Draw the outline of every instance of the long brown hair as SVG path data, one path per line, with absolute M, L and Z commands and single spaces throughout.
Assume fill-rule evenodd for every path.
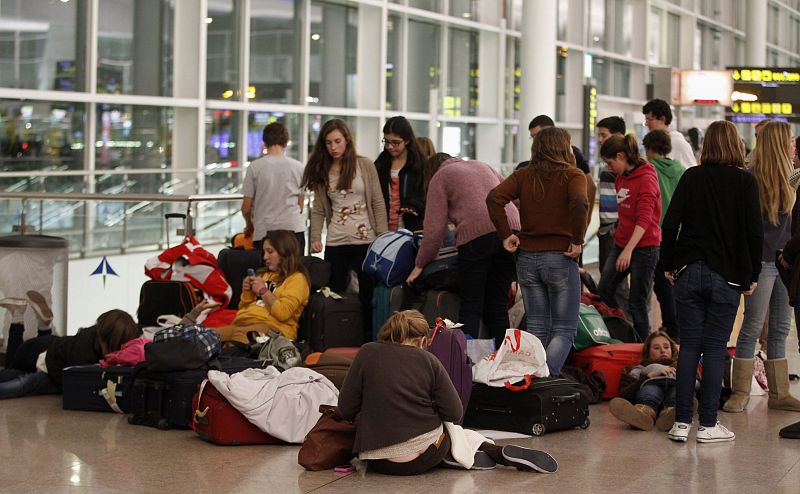
M 394 313 L 386 322 L 380 330 L 378 334 L 378 340 L 381 341 L 402 344 L 419 338 L 423 338 L 427 339 L 429 332 L 429 327 L 426 319 L 418 310 L 405 310 Z
M 113 309 L 102 314 L 97 318 L 95 347 L 98 352 L 104 356 L 108 354 L 119 350 L 123 344 L 141 335 L 141 330 L 133 319 L 131 315 L 124 311 L 117 309 Z
M 657 330 L 649 334 L 649 336 L 644 341 L 641 354 L 640 365 L 646 366 L 656 362 L 668 365 L 674 366 L 677 362 L 679 348 L 676 342 L 664 331 Z M 657 337 L 661 337 L 666 339 L 669 342 L 672 354 L 671 360 L 670 362 L 656 361 L 651 360 L 649 354 L 652 341 Z
M 613 135 L 606 140 L 601 147 L 600 152 L 601 157 L 607 159 L 615 158 L 618 153 L 623 153 L 627 162 L 635 168 L 645 163 L 645 160 L 641 158 L 639 151 L 639 147 L 634 134 L 626 134 L 625 136 Z
M 277 283 L 282 283 L 289 276 L 297 272 L 301 272 L 309 281 L 309 275 L 301 260 L 301 255 L 298 241 L 294 233 L 287 230 L 270 230 L 263 239 L 262 244 L 262 249 L 264 242 L 269 241 L 270 245 L 278 254 L 280 258 L 278 269 L 278 276 Z
M 575 157 L 571 149 L 571 142 L 569 133 L 564 129 L 553 127 L 548 127 L 539 131 L 539 132 L 533 140 L 531 147 L 531 153 L 530 168 L 548 171 L 565 170 L 576 165 Z
M 789 184 L 789 178 L 793 171 L 792 157 L 788 155 L 792 137 L 790 125 L 784 122 L 770 121 L 759 130 L 757 145 L 751 157 L 751 170 L 758 185 L 761 207 L 772 225 L 777 225 L 779 213 L 791 213 L 792 208 L 795 201 L 795 189 Z
M 720 120 L 711 123 L 706 131 L 699 164 L 704 165 L 708 164 L 733 166 L 739 168 L 745 168 L 745 153 L 744 144 L 740 135 L 735 125 L 729 121 Z
M 332 119 L 323 124 L 311 154 L 304 170 L 301 186 L 306 188 L 313 189 L 320 187 L 328 187 L 328 176 L 330 167 L 333 162 L 333 158 L 328 152 L 325 140 L 330 133 L 337 130 L 341 133 L 347 144 L 345 151 L 340 161 L 341 170 L 336 186 L 337 190 L 349 190 L 356 173 L 357 155 L 352 135 L 346 123 L 340 119 Z
M 440 152 L 435 154 L 425 161 L 423 168 L 424 189 L 427 194 L 428 187 L 431 180 L 444 162 L 453 158 L 452 156 L 446 153 Z

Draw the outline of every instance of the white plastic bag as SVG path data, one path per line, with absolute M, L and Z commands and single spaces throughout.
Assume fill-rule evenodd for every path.
M 531 333 L 517 329 L 508 329 L 503 342 L 498 350 L 492 354 L 485 357 L 473 366 L 473 381 L 496 387 L 510 386 L 516 382 L 534 377 L 549 377 L 549 371 L 547 366 L 545 349 L 539 339 Z

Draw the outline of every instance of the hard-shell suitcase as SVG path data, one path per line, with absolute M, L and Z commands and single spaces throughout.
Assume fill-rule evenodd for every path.
M 247 419 L 240 411 L 233 407 L 227 399 L 206 379 L 201 384 L 192 401 L 192 407 L 193 413 L 191 427 L 201 438 L 214 444 L 225 445 L 272 444 L 284 443 L 261 430 Z
M 243 279 L 247 276 L 247 270 L 250 269 L 256 270 L 263 265 L 262 254 L 260 250 L 247 250 L 226 248 L 221 250 L 218 255 L 218 264 L 232 290 L 232 296 L 227 308 L 234 309 L 238 309 L 242 288 Z
M 600 385 L 602 399 L 610 399 L 618 396 L 620 387 L 620 379 L 625 367 L 637 365 L 640 361 L 643 344 L 639 343 L 623 343 L 621 344 L 613 344 L 593 346 L 580 351 L 571 353 L 569 360 L 571 365 L 579 368 Z
M 561 378 L 548 377 L 532 379 L 528 388 L 514 391 L 504 387 L 492 387 L 484 384 L 476 383 L 473 387 L 464 422 L 464 427 L 507 431 L 539 436 L 547 432 L 551 432 L 579 427 L 586 429 L 589 425 L 588 399 L 574 382 Z
M 189 312 L 203 299 L 203 294 L 189 282 L 165 280 L 147 280 L 140 289 L 140 301 L 137 314 L 139 324 L 145 326 L 158 326 L 157 320 L 159 316 L 171 314 L 182 317 Z
M 199 386 L 207 376 L 208 369 L 199 369 L 165 372 L 149 371 L 137 368 L 132 388 L 130 412 L 128 418 L 129 423 L 137 425 L 145 425 L 165 430 L 173 428 L 190 428 L 193 414 L 192 400 Z M 262 367 L 265 362 L 252 359 L 237 357 L 220 357 L 217 364 L 211 366 L 231 374 L 250 368 Z
M 315 293 L 310 296 L 309 301 L 300 322 L 300 339 L 308 339 L 312 351 L 323 351 L 328 348 L 335 347 L 354 347 L 363 345 L 364 336 L 362 308 L 357 296 L 353 295 L 342 295 L 340 299 L 325 296 L 321 293 Z
M 72 366 L 64 369 L 62 378 L 63 386 L 62 407 L 66 410 L 94 411 L 126 413 L 130 410 L 130 398 L 131 386 L 135 368 L 131 366 L 100 367 L 99 363 L 94 365 Z

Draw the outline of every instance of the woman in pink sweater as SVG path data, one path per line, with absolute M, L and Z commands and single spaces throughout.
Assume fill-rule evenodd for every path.
M 505 250 L 488 213 L 485 200 L 489 192 L 502 181 L 501 175 L 487 164 L 479 161 L 465 161 L 444 153 L 438 153 L 428 160 L 424 168 L 424 181 L 426 185 L 426 204 L 424 220 L 424 235 L 416 260 L 414 269 L 406 281 L 410 284 L 421 274 L 424 267 L 435 258 L 440 247 L 449 221 L 456 225 L 455 243 L 458 250 L 458 283 L 461 302 L 458 322 L 462 323 L 465 332 L 477 338 L 481 320 L 485 323 L 490 336 L 500 344 L 509 325 L 507 308 L 509 287 L 514 277 L 515 263 L 513 255 Z M 511 230 L 520 230 L 519 211 L 515 205 L 510 204 L 505 207 Z

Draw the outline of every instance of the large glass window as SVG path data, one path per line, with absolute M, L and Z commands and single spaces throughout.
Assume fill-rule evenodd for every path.
M 779 42 L 779 32 L 780 34 L 779 25 L 780 15 L 778 7 L 774 5 L 770 5 L 768 12 L 768 21 L 767 26 L 768 42 L 777 45 Z
M 474 21 L 478 21 L 478 0 L 450 0 L 450 15 Z
M 357 8 L 325 2 L 313 0 L 311 6 L 311 45 L 309 103 L 317 105 L 339 107 L 355 107 L 357 84 Z
M 206 98 L 211 99 L 231 99 L 238 100 L 242 98 L 239 77 L 239 60 L 240 46 L 239 37 L 240 31 L 238 9 L 239 3 L 232 0 L 216 0 L 209 3 L 206 21 L 207 25 L 206 86 Z
M 85 36 L 86 28 L 83 21 L 83 15 L 86 3 L 82 0 L 69 2 L 41 0 L 1 0 L 0 5 L 0 87 L 48 90 L 81 91 L 85 89 L 84 79 L 85 55 Z
M 658 64 L 660 60 L 661 46 L 661 22 L 662 10 L 654 8 L 649 11 L 648 18 L 647 63 L 654 64 Z
M 301 46 L 299 33 L 303 30 L 299 12 L 302 2 L 290 2 L 292 5 L 272 0 L 250 0 L 250 24 L 249 85 L 248 97 L 252 100 L 291 104 L 300 103 L 300 56 Z
M 205 161 L 207 169 L 217 169 L 238 166 L 239 132 L 239 117 L 238 112 L 231 110 L 214 109 L 206 111 L 205 120 L 206 143 L 205 150 Z M 207 185 L 207 191 L 211 190 Z
M 317 140 L 320 136 L 320 131 L 323 124 L 329 120 L 336 118 L 345 121 L 354 137 L 357 146 L 358 142 L 356 134 L 356 118 L 352 117 L 335 115 L 318 115 L 308 115 L 307 151 L 309 156 L 311 155 Z M 380 137 L 372 137 L 378 139 Z
M 296 114 L 288 114 L 283 112 L 251 111 L 248 115 L 247 142 L 247 160 L 250 161 L 259 158 L 264 154 L 265 150 L 263 146 L 263 130 L 266 125 L 275 122 L 282 124 L 286 127 L 289 133 L 289 141 L 286 152 L 286 155 L 295 159 L 300 159 L 299 141 L 300 133 L 299 134 L 300 116 Z
M 589 45 L 598 48 L 605 48 L 605 37 L 606 9 L 605 0 L 591 0 L 590 7 L 589 38 L 590 36 Z
M 432 11 L 437 12 L 441 11 L 441 0 L 408 0 L 408 5 L 411 7 L 423 9 Z
M 630 93 L 630 66 L 628 63 L 613 61 L 613 76 L 614 80 L 613 89 L 613 95 L 621 97 L 629 97 Z
M 169 0 L 116 0 L 99 2 L 97 52 L 97 92 L 102 93 L 168 96 L 172 94 L 173 40 L 173 2 Z
M 567 41 L 567 29 L 569 22 L 569 0 L 558 0 L 557 5 L 557 39 L 561 41 Z
M 419 21 L 409 18 L 408 27 L 409 33 L 408 38 L 407 97 L 406 110 L 412 112 L 422 112 L 426 113 L 429 111 L 430 91 L 439 87 L 440 62 L 440 29 L 437 25 Z
M 596 56 L 592 58 L 592 75 L 595 80 L 598 93 L 603 94 L 610 94 L 607 77 L 608 65 L 608 61 L 604 58 Z
M 97 133 L 95 147 L 96 169 L 171 169 L 171 153 L 174 109 L 169 108 L 133 105 L 121 105 L 97 104 Z M 133 182 L 127 186 L 129 192 L 158 193 L 163 191 L 165 186 L 170 187 L 178 184 L 165 182 L 164 176 L 156 174 L 136 175 L 131 174 L 129 179 Z M 192 179 L 188 177 L 177 177 L 180 181 Z
M 517 38 L 509 38 L 507 46 L 506 81 L 506 102 L 505 113 L 506 117 L 516 119 L 520 109 L 521 81 L 520 54 L 520 40 Z
M 633 28 L 633 8 L 631 0 L 615 0 L 615 6 L 614 51 L 626 55 L 631 55 L 631 35 Z
M 667 23 L 666 38 L 661 39 L 666 39 L 667 45 L 666 64 L 676 67 L 680 66 L 680 40 L 681 36 L 680 21 L 680 16 L 672 13 L 667 13 Z
M 400 16 L 396 15 L 389 15 L 387 22 L 387 55 L 386 78 L 386 99 L 385 106 L 387 110 L 400 110 L 401 76 L 402 78 L 400 63 L 402 52 L 402 20 Z
M 479 37 L 478 33 L 454 28 L 450 28 L 449 62 L 448 66 L 449 78 L 447 92 L 444 99 L 444 114 L 450 116 L 473 115 L 477 113 L 479 89 L 478 84 L 479 75 L 478 58 L 478 47 Z
M 449 122 L 442 124 L 441 131 L 441 151 L 454 156 L 459 156 L 465 159 L 474 159 L 476 155 L 475 152 L 475 124 Z

